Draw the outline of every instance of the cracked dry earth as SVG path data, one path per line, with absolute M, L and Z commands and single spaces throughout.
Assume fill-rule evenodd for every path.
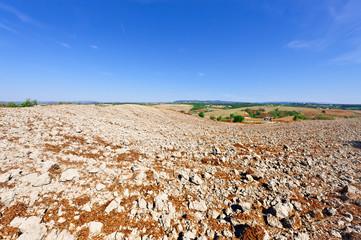
M 351 119 L 328 121 L 310 121 L 256 125 L 222 123 L 173 111 L 138 105 L 106 106 L 59 105 L 55 106 L 39 106 L 31 108 L 0 108 L 0 239 L 224 239 L 361 239 L 361 173 L 361 119 Z

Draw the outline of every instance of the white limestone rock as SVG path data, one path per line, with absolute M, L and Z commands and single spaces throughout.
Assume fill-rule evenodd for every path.
M 79 174 L 77 169 L 69 169 L 65 171 L 61 174 L 60 181 L 62 182 L 69 181 L 79 178 L 80 175 Z

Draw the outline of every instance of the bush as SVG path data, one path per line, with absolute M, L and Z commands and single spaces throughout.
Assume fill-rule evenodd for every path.
M 199 112 L 198 116 L 202 117 L 203 119 L 205 117 L 204 112 Z
M 223 120 L 222 116 L 218 116 L 217 119 L 218 121 L 222 121 Z
M 8 102 L 7 107 L 17 107 L 17 104 L 13 102 Z
M 295 121 L 299 119 L 303 120 L 307 120 L 309 118 L 302 114 L 298 114 L 294 116 L 293 120 Z
M 234 115 L 233 120 L 233 122 L 243 122 L 244 121 L 244 117 L 241 115 Z
M 20 107 L 31 107 L 35 105 L 37 105 L 37 101 L 36 100 L 30 101 L 30 99 L 27 99 L 26 101 L 20 104 Z
M 237 115 L 235 113 L 231 113 L 230 116 L 231 120 L 232 119 Z
M 211 120 L 216 120 L 216 117 L 212 115 L 210 117 Z

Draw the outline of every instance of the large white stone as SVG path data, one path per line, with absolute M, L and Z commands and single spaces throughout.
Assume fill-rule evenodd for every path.
M 101 232 L 101 228 L 102 230 L 103 223 L 99 222 L 95 222 L 93 221 L 88 223 L 89 231 L 94 234 L 97 233 Z
M 9 173 L 4 173 L 0 175 L 0 183 L 4 183 L 8 181 L 9 181 L 9 180 L 11 176 L 11 174 Z
M 78 170 L 74 169 L 69 169 L 67 170 L 61 174 L 60 180 L 61 182 L 70 181 L 74 179 L 79 178 L 79 175 Z
M 199 200 L 201 201 L 194 201 L 189 203 L 189 209 L 195 210 L 198 211 L 203 211 L 201 212 L 207 211 L 207 207 L 205 201 L 203 200 Z
M 278 202 L 274 207 L 273 205 L 273 209 L 275 212 L 276 217 L 279 217 L 277 218 L 282 219 L 288 217 L 290 212 L 293 210 L 293 205 L 289 202 L 284 203 L 282 202 Z
M 105 211 L 107 214 L 111 212 L 113 210 L 118 208 L 119 204 L 119 203 L 114 200 L 111 202 L 110 203 L 106 208 Z
M 168 205 L 167 201 L 168 199 L 168 195 L 166 193 L 162 192 L 160 193 L 156 196 L 154 200 L 155 200 L 155 208 L 160 211 L 168 211 Z
M 45 226 L 45 224 L 41 223 L 41 219 L 40 217 L 32 216 L 33 217 L 25 218 L 15 218 L 10 224 L 10 226 L 17 227 L 19 228 L 22 233 L 18 239 L 23 240 L 38 240 L 42 239 L 47 232 L 47 230 Z
M 48 173 L 45 173 L 33 179 L 32 184 L 33 187 L 38 187 L 42 186 L 47 185 L 49 184 L 51 180 Z
M 75 240 L 75 237 L 66 230 L 64 230 L 58 235 L 57 240 Z

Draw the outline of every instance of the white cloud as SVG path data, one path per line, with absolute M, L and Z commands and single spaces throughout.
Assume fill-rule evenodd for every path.
M 122 23 L 120 23 L 122 29 L 124 33 L 126 32 L 124 27 Z
M 298 40 L 294 40 L 287 43 L 287 47 L 289 48 L 296 49 L 309 48 L 313 45 L 310 42 Z
M 96 50 L 98 49 L 98 46 L 94 45 L 91 45 L 90 47 Z
M 4 24 L 0 23 L 0 28 L 4 29 L 10 32 L 17 33 L 17 31 L 8 26 Z
M 71 46 L 66 43 L 61 43 L 62 46 L 67 48 L 71 48 Z
M 201 77 L 205 76 L 205 74 L 201 72 L 200 73 L 199 71 L 198 76 Z
M 44 25 L 36 21 L 29 16 L 17 9 L 9 5 L 3 4 L 5 3 L 0 3 L 0 9 L 1 9 L 12 14 L 17 17 L 17 18 L 23 22 L 28 23 L 30 23 L 35 25 L 38 27 L 42 27 L 40 26 Z
M 361 62 L 361 44 L 359 47 L 351 51 L 345 53 L 336 58 L 332 59 L 331 62 L 336 63 L 346 64 L 347 63 L 353 63 L 360 64 Z
M 326 2 L 330 5 L 327 8 L 326 13 L 330 18 L 329 24 L 321 29 L 319 29 L 320 35 L 310 40 L 305 40 L 299 39 L 291 41 L 285 45 L 291 49 L 309 49 L 317 51 L 332 47 L 336 48 L 340 47 L 342 48 L 346 45 L 354 49 L 346 51 L 338 56 L 331 59 L 330 62 L 337 63 L 352 63 L 360 63 L 361 43 L 361 1 L 359 0 L 347 0 L 343 1 L 332 1 Z

